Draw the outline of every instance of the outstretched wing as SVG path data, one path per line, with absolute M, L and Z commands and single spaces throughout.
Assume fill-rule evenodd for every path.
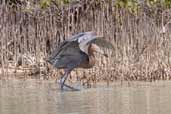
M 49 60 L 55 58 L 58 54 L 59 53 L 65 48 L 66 48 L 69 42 L 67 41 L 62 42 L 56 49 L 55 47 L 55 49 L 52 53 L 48 59 Z
M 113 45 L 111 45 L 113 44 L 108 41 L 103 38 L 105 37 L 94 36 L 88 37 L 84 36 L 85 38 L 80 39 L 80 42 L 78 39 L 80 49 L 84 52 L 87 53 L 88 53 L 88 48 L 90 44 L 95 44 L 100 47 L 111 49 L 114 49 Z
M 79 47 L 78 42 L 74 41 L 70 42 L 69 42 L 63 46 L 61 50 L 56 53 L 54 50 L 54 54 L 53 52 L 52 56 L 49 57 L 47 61 L 51 64 L 58 68 L 65 68 L 71 64 L 72 62 L 76 62 L 81 59 L 81 55 L 82 56 L 80 52 L 80 48 Z
M 56 55 L 60 56 L 64 56 L 69 55 L 67 56 L 72 55 L 76 55 L 80 52 L 80 48 L 79 47 L 78 42 L 74 41 L 70 42 L 67 43 L 67 44 L 63 46 L 61 51 L 57 53 L 59 54 Z
M 82 32 L 84 33 L 79 33 L 73 36 L 72 36 L 66 40 L 55 49 L 52 54 L 47 60 L 48 62 L 58 68 L 66 68 L 66 66 L 74 62 L 75 63 L 80 62 L 82 58 L 85 53 L 82 53 L 79 45 L 81 43 L 79 42 L 85 39 L 90 38 L 92 38 L 90 37 L 97 35 L 93 32 Z M 86 47 L 85 45 L 84 49 Z M 87 48 L 88 50 L 88 47 Z
M 62 50 L 64 53 L 64 50 L 67 50 L 70 46 L 73 50 L 74 48 L 72 47 L 75 47 L 75 43 L 77 42 L 78 38 L 83 37 L 81 36 L 85 35 L 85 33 L 79 33 L 77 34 L 72 36 L 60 44 L 52 53 L 52 55 L 47 59 L 50 59 L 56 57 Z M 76 45 L 78 46 L 78 42 Z
M 100 47 L 102 47 L 110 49 L 114 49 L 114 47 L 111 42 L 108 41 L 103 38 L 105 37 L 98 37 L 94 38 L 87 43 L 88 44 L 94 43 L 95 44 L 99 46 Z
M 85 32 L 79 33 L 70 37 L 71 38 L 66 39 L 62 44 L 57 47 L 55 51 L 54 51 L 52 56 L 54 56 L 58 55 L 58 53 L 62 50 L 63 50 L 68 47 L 70 47 L 67 45 L 71 45 L 74 43 L 72 42 L 77 42 L 78 43 L 80 48 L 83 52 L 87 52 L 88 51 L 84 51 L 88 49 L 88 45 L 86 45 L 87 41 L 88 43 L 90 39 L 91 41 L 93 37 L 94 38 L 96 35 L 96 33 L 91 31 L 89 32 Z

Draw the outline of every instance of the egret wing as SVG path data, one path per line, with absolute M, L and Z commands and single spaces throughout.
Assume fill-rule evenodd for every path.
M 53 58 L 57 56 L 59 52 L 60 53 L 62 50 L 66 50 L 67 47 L 75 46 L 76 45 L 72 45 L 75 44 L 72 42 L 77 42 L 75 41 L 86 33 L 79 33 L 75 35 L 74 35 L 63 42 L 53 51 L 51 56 L 49 57 L 52 58 Z M 77 45 L 78 45 L 78 44 L 77 43 Z M 74 47 L 72 47 L 72 48 L 73 48 Z
M 70 42 L 67 41 L 65 41 L 59 45 L 52 53 L 48 59 L 51 59 L 57 56 L 59 52 L 65 48 L 68 44 Z
M 100 47 L 102 47 L 110 49 L 114 49 L 114 47 L 111 42 L 108 41 L 103 38 L 105 37 L 98 37 L 94 38 L 87 43 L 88 44 L 94 43 L 95 44 L 99 46 Z
M 102 47 L 110 49 L 114 49 L 113 45 L 111 45 L 113 44 L 108 41 L 103 38 L 105 37 L 92 36 L 94 37 L 86 37 L 81 39 L 79 43 L 79 46 L 82 51 L 88 54 L 88 49 L 89 45 L 93 43 L 99 46 L 100 47 Z
M 61 50 L 57 53 L 54 51 L 53 55 L 49 57 L 47 61 L 51 64 L 58 68 L 63 68 L 70 64 L 70 63 L 75 61 L 75 62 L 79 59 L 81 58 L 80 49 L 78 45 L 78 42 L 74 41 L 73 42 L 69 42 L 63 46 Z

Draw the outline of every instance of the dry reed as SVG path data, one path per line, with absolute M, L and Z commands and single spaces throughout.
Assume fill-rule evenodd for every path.
M 97 65 L 92 69 L 87 70 L 77 69 L 71 75 L 71 81 L 75 75 L 77 79 L 81 79 L 84 84 L 95 83 L 99 81 L 106 81 L 108 82 L 116 80 L 126 80 L 130 81 L 135 80 L 149 81 L 158 80 L 167 80 L 171 79 L 171 41 L 169 32 L 161 33 L 161 26 L 169 21 L 170 10 L 163 10 L 156 8 L 149 11 L 142 5 L 137 15 L 130 13 L 127 9 L 115 7 L 115 3 L 111 1 L 103 1 L 99 2 L 92 0 L 90 2 L 86 1 L 78 4 L 66 5 L 57 6 L 53 4 L 49 8 L 43 9 L 36 7 L 28 9 L 21 6 L 17 7 L 11 7 L 7 4 L 0 4 L 0 48 L 1 56 L 0 60 L 1 70 L 1 79 L 14 78 L 31 78 L 46 79 L 59 77 L 63 71 L 55 70 L 44 61 L 56 46 L 66 38 L 76 33 L 86 31 L 96 31 L 99 35 L 103 35 L 106 39 L 111 41 L 114 46 L 114 55 L 106 59 L 102 57 L 98 60 Z M 35 7 L 38 3 L 34 3 Z M 111 52 L 107 50 L 109 54 Z

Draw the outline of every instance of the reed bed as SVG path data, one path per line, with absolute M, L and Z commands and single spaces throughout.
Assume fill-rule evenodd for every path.
M 70 77 L 70 81 L 77 80 L 81 80 L 84 85 L 87 85 L 101 81 L 107 81 L 107 83 L 117 80 L 125 80 L 130 81 L 134 80 L 143 81 L 166 80 L 171 80 L 171 40 L 169 31 L 163 31 L 163 27 L 169 22 L 171 13 L 170 9 L 165 10 L 159 7 L 149 8 L 145 5 L 141 3 L 138 13 L 131 13 L 125 8 L 116 7 L 114 1 L 98 1 L 92 0 L 86 1 L 64 5 L 51 4 L 51 6 L 44 9 L 40 8 L 37 2 L 31 4 L 32 7 L 22 6 L 13 7 L 5 3 L 1 3 L 0 8 L 0 51 L 1 55 L 0 60 L 0 79 L 19 78 L 25 79 L 29 78 L 48 79 L 59 78 L 63 72 L 62 70 L 58 70 L 49 65 L 45 60 L 59 43 L 63 41 L 70 36 L 77 33 L 87 31 L 94 31 L 101 35 L 105 36 L 106 39 L 111 41 L 114 46 L 113 54 L 111 54 L 111 50 L 106 50 L 111 56 L 107 58 L 100 56 L 97 60 L 97 65 L 93 68 L 88 70 L 78 69 L 72 72 Z

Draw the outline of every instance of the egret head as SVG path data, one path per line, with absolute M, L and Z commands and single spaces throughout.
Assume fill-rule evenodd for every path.
M 90 53 L 94 53 L 95 52 L 105 56 L 105 57 L 109 57 L 108 56 L 101 48 L 100 50 L 100 47 L 95 44 L 91 44 L 90 49 Z

